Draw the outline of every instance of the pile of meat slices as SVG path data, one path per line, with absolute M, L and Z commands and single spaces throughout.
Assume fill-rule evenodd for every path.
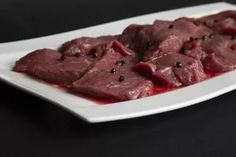
M 216 14 L 196 19 L 184 17 L 171 21 L 156 20 L 153 24 L 145 25 L 129 25 L 120 35 L 110 36 L 101 36 L 96 38 L 88 37 L 81 37 L 64 43 L 58 50 L 46 49 L 40 49 L 32 52 L 18 60 L 12 70 L 25 73 L 48 82 L 65 86 L 71 91 L 93 97 L 101 97 L 121 101 L 145 97 L 153 94 L 153 87 L 158 86 L 169 88 L 175 88 L 190 85 L 199 82 L 208 78 L 207 72 L 221 73 L 232 70 L 236 68 L 236 11 L 226 11 Z

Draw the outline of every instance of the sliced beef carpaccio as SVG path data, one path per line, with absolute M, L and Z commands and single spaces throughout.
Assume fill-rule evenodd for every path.
M 97 62 L 102 57 L 102 53 L 98 56 L 92 55 L 89 53 L 86 55 L 79 55 L 75 54 L 74 56 L 69 56 L 63 55 L 59 52 L 54 50 L 48 49 L 42 49 L 31 52 L 27 55 L 19 60 L 16 64 L 12 70 L 20 72 L 25 72 L 33 76 L 46 81 L 53 83 L 65 85 L 69 85 L 73 82 L 81 78 L 89 69 L 93 67 L 93 64 Z M 97 46 L 97 49 L 104 53 L 107 49 L 112 48 L 124 55 L 128 55 L 132 52 L 117 41 L 112 41 L 107 44 Z
M 94 55 L 101 55 L 102 52 L 101 49 L 102 46 L 107 44 L 112 41 L 117 39 L 120 36 L 116 35 L 118 36 L 101 36 L 96 38 L 88 37 L 83 37 L 72 40 L 64 43 L 59 49 L 59 51 L 63 53 L 64 55 L 68 56 L 72 56 L 76 54 L 79 55 L 83 56 L 86 55 L 92 51 L 93 51 Z
M 210 71 L 217 72 L 223 72 L 232 70 L 236 68 L 236 40 L 230 36 L 224 35 L 213 35 L 209 37 L 207 37 L 203 40 L 192 41 L 185 44 L 184 51 L 182 52 L 187 55 L 197 59 L 201 60 L 203 64 L 205 69 Z
M 32 52 L 27 55 L 16 62 L 16 64 L 13 69 L 15 71 L 21 72 L 25 72 L 33 76 L 46 81 L 53 83 L 61 84 L 66 85 L 70 84 L 74 81 L 80 78 L 90 67 L 96 60 L 97 59 L 89 56 L 78 56 L 70 57 L 61 55 L 61 53 L 57 51 L 49 49 L 41 49 Z
M 214 30 L 215 32 L 225 34 L 232 35 L 236 35 L 236 11 L 225 11 L 220 13 L 208 16 L 203 17 L 196 20 L 196 22 L 197 22 L 210 28 Z
M 50 49 L 38 49 L 40 50 L 36 50 L 28 54 L 17 61 L 13 68 L 14 71 L 21 72 L 27 72 L 29 68 L 30 68 L 35 65 L 45 65 L 45 66 L 58 63 L 61 56 L 61 54 L 54 50 Z
M 133 24 L 129 26 L 122 32 L 122 34 L 120 38 L 120 42 L 126 47 L 133 50 L 139 52 L 140 54 L 139 50 L 140 51 L 141 42 L 139 39 L 138 41 L 139 35 L 138 35 L 140 31 L 141 30 L 147 27 L 150 27 L 150 25 L 143 25 Z
M 236 40 L 232 40 L 230 36 L 222 36 L 216 35 L 213 39 L 208 42 L 203 43 L 203 49 L 208 53 L 207 57 L 203 60 L 203 62 L 205 69 L 212 71 L 219 72 L 223 72 L 232 70 L 236 68 Z
M 183 46 L 184 42 L 188 41 L 191 37 L 194 38 L 198 38 L 207 35 L 211 32 L 207 27 L 203 26 L 197 26 L 194 24 L 194 20 L 186 18 L 181 18 L 174 21 L 163 21 L 159 20 L 155 21 L 153 25 L 131 25 L 122 33 L 121 42 L 133 49 L 142 55 L 145 61 L 151 60 L 162 56 L 167 54 L 179 52 Z
M 162 85 L 170 87 L 177 87 L 183 85 L 185 86 L 193 84 L 201 81 L 207 78 L 204 72 L 203 67 L 200 61 L 197 60 L 179 53 L 174 53 L 172 54 L 166 55 L 151 61 L 138 63 L 135 67 L 135 69 L 141 73 L 146 72 L 144 73 L 149 73 L 149 75 L 152 79 L 153 81 L 160 82 Z
M 147 96 L 151 94 L 151 90 L 153 87 L 153 83 L 149 80 L 144 77 L 133 71 L 133 67 L 138 61 L 138 60 L 134 53 L 132 54 L 125 55 L 116 49 L 111 48 L 106 50 L 105 54 L 102 59 L 97 62 L 96 63 L 93 68 L 88 71 L 82 78 L 77 81 L 73 82 L 73 90 L 76 92 L 92 96 L 99 97 L 108 98 L 116 100 L 121 100 L 119 101 L 126 100 L 135 99 Z
M 66 85 L 71 90 L 75 92 L 92 96 L 118 100 L 122 101 L 140 98 L 152 94 L 154 84 L 172 88 L 190 85 L 206 79 L 207 77 L 204 70 L 211 72 L 224 72 L 232 70 L 236 68 L 236 11 L 226 11 L 221 13 L 196 19 L 183 17 L 172 21 L 156 20 L 153 24 L 141 25 L 130 25 L 123 31 L 121 35 L 109 36 L 102 36 L 94 38 L 90 37 L 81 37 L 64 43 L 58 50 L 44 49 L 37 50 L 32 52 L 18 60 L 13 68 L 14 71 L 26 73 L 30 75 L 49 82 Z
M 33 76 L 46 81 L 53 83 L 64 85 L 69 85 L 73 82 L 81 78 L 86 71 L 91 68 L 91 67 L 95 61 L 96 60 L 90 57 L 82 56 L 84 57 L 63 57 L 63 59 L 60 59 L 60 62 L 50 65 L 35 65 L 30 68 L 29 67 L 28 73 Z

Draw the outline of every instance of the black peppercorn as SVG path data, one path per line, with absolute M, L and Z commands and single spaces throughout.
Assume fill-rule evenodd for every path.
M 154 44 L 154 42 L 148 41 L 147 43 L 147 47 L 152 47 Z
M 182 63 L 178 61 L 177 60 L 175 67 L 180 68 L 182 67 Z
M 65 60 L 65 56 L 63 55 L 61 55 L 60 60 L 63 61 Z
M 214 19 L 214 23 L 217 23 L 219 21 L 216 19 Z
M 118 80 L 120 82 L 124 81 L 125 77 L 121 75 Z
M 206 40 L 207 38 L 206 34 L 205 36 L 204 34 L 202 37 L 202 40 Z
M 193 41 L 194 39 L 195 38 L 191 37 L 190 36 L 189 41 Z
M 93 53 L 92 56 L 92 58 L 97 58 L 98 56 L 98 54 L 97 53 Z
M 235 40 L 236 38 L 236 36 L 231 36 L 231 40 Z
M 76 52 L 74 55 L 75 57 L 79 57 L 80 56 L 80 52 Z
M 169 27 L 167 28 L 172 29 L 175 27 L 172 25 L 173 24 L 169 25 Z
M 203 25 L 207 26 L 209 24 L 205 21 L 204 20 Z
M 211 40 L 214 36 L 214 34 L 210 34 L 209 37 Z
M 113 68 L 109 71 L 113 74 L 117 73 L 116 72 L 116 69 L 114 68 Z
M 121 60 L 117 60 L 119 61 L 116 61 L 115 65 L 122 66 L 125 64 L 125 61 Z

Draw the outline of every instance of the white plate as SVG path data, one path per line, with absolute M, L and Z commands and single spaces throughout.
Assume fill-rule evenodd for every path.
M 91 123 L 117 120 L 143 116 L 169 111 L 195 104 L 233 90 L 236 88 L 236 71 L 229 72 L 211 79 L 187 87 L 162 94 L 145 98 L 106 105 L 99 105 L 93 102 L 71 94 L 42 82 L 38 81 L 20 73 L 12 72 L 11 69 L 15 61 L 32 50 L 45 47 L 52 48 L 56 48 L 65 41 L 82 36 L 96 36 L 110 34 L 119 34 L 124 28 L 130 24 L 137 23 L 142 24 L 147 23 L 151 23 L 156 19 L 174 19 L 183 16 L 188 16 L 197 17 L 222 11 L 232 9 L 236 9 L 235 5 L 224 3 L 215 3 L 211 4 L 198 6 L 172 10 L 136 17 L 118 21 L 78 30 L 40 38 L 0 44 L 0 78 L 4 81 L 23 90 L 47 100 L 64 108 L 70 111 L 79 117 Z

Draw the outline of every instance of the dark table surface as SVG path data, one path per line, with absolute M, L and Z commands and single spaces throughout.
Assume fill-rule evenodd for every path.
M 59 157 L 64 156 L 76 156 L 80 157 L 95 156 L 103 157 L 142 156 L 168 156 L 195 157 L 206 156 L 223 157 L 236 156 L 236 91 L 231 92 L 194 106 L 157 115 L 127 120 L 98 124 L 88 124 L 60 108 L 45 101 L 9 86 L 0 82 L 1 95 L 0 104 L 0 157 L 22 156 L 39 157 L 55 156 Z M 179 1 L 167 0 L 158 2 L 157 0 L 134 1 L 120 0 L 116 1 L 100 0 L 99 3 L 91 0 L 72 0 L 62 1 L 52 0 L 48 2 L 45 0 L 36 1 L 26 0 L 4 0 L 0 2 L 0 42 L 4 42 L 53 34 L 93 25 L 124 18 L 154 12 L 186 6 L 201 4 L 215 1 L 205 0 L 183 0 Z M 236 3 L 232 0 L 227 2 Z

